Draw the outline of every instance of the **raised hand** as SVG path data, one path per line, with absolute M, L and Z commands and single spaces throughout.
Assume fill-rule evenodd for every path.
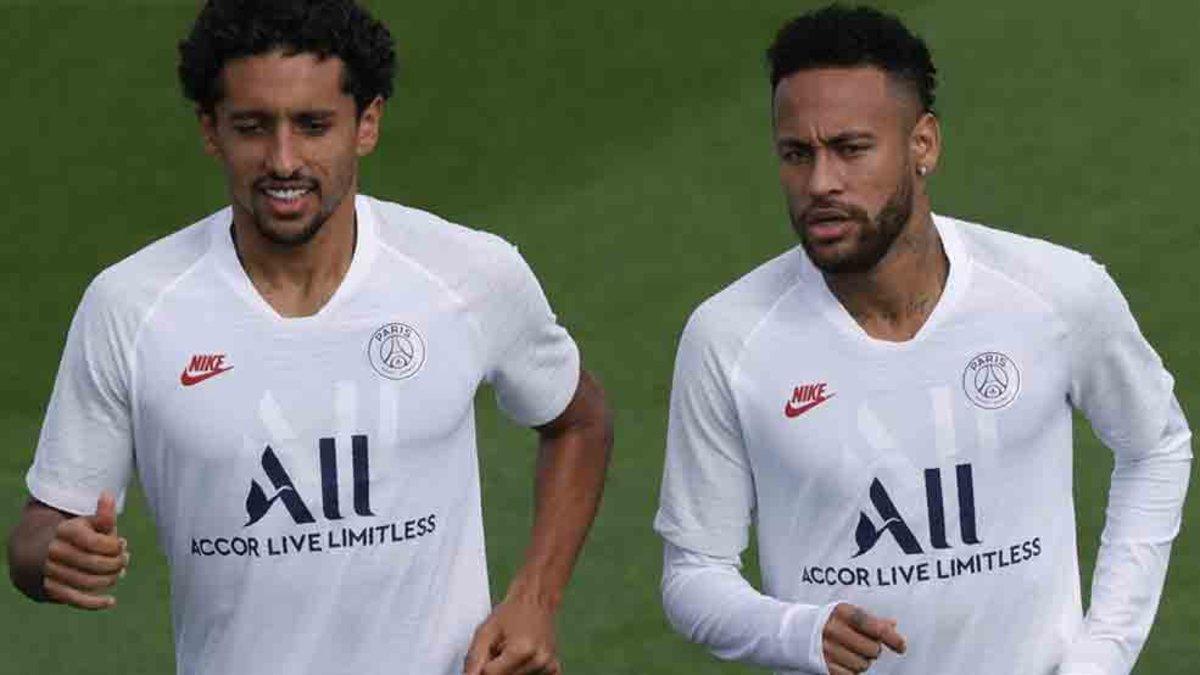
M 71 518 L 59 523 L 50 542 L 43 570 L 43 586 L 48 599 L 83 609 L 98 610 L 110 608 L 116 604 L 116 598 L 104 592 L 113 587 L 124 574 L 130 560 L 126 540 L 120 537 L 117 532 L 115 498 L 111 493 L 105 492 L 100 495 L 94 515 Z
M 903 654 L 906 649 L 905 640 L 896 629 L 897 625 L 894 620 L 878 618 L 853 605 L 842 603 L 834 609 L 823 631 L 823 652 L 831 675 L 843 675 L 866 672 L 886 647 L 898 654 Z

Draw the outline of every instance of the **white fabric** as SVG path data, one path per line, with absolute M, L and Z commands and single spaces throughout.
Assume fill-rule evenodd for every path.
M 150 246 L 100 274 L 87 290 L 72 325 L 27 486 L 35 498 L 68 512 L 92 513 L 101 490 L 123 493 L 135 463 L 170 564 L 177 669 L 180 674 L 296 673 L 459 673 L 471 633 L 489 610 L 472 400 L 481 382 L 491 382 L 502 407 L 517 423 L 533 426 L 550 421 L 566 407 L 578 383 L 579 357 L 572 339 L 557 323 L 531 271 L 513 247 L 495 236 L 449 224 L 427 213 L 361 196 L 356 201 L 358 235 L 353 261 L 334 297 L 313 317 L 282 318 L 258 295 L 236 259 L 228 208 Z
M 979 675 L 1129 673 L 1153 620 L 1181 510 L 1191 461 L 1190 432 L 1172 392 L 1173 380 L 1142 336 L 1123 298 L 1103 268 L 1084 256 L 1051 244 L 939 216 L 934 220 L 951 264 L 947 285 L 931 317 L 911 341 L 892 343 L 871 339 L 849 316 L 799 247 L 770 261 L 700 305 L 681 337 L 672 392 L 666 463 L 656 529 L 665 538 L 664 605 L 674 627 L 723 656 L 787 671 L 824 672 L 815 630 L 798 646 L 804 631 L 787 628 L 784 609 L 746 611 L 767 596 L 810 613 L 845 600 L 897 621 L 909 648 L 904 657 L 885 653 L 869 672 L 887 675 L 970 672 Z M 1082 613 L 1072 493 L 1072 406 L 1081 410 L 1116 457 L 1107 518 L 1087 617 Z M 729 580 L 752 525 L 756 528 L 764 594 Z
M 739 558 L 709 556 L 676 547 L 668 541 L 664 546 L 664 571 L 662 591 L 668 619 L 672 626 L 690 640 L 707 645 L 714 654 L 725 660 L 749 661 L 761 666 L 776 668 L 802 667 L 812 672 L 823 672 L 824 662 L 819 636 L 836 603 L 819 606 L 785 602 L 757 592 L 740 573 L 741 564 Z

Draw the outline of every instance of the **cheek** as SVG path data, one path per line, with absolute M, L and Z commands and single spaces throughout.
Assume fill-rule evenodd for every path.
M 880 211 L 896 191 L 900 180 L 904 179 L 903 165 L 877 160 L 869 162 L 864 162 L 855 168 L 856 178 L 854 182 L 858 187 L 857 191 L 871 214 L 875 215 Z
M 809 178 L 808 171 L 803 168 L 786 164 L 781 164 L 779 171 L 780 183 L 788 197 L 789 200 L 794 201 L 800 199 L 807 199 Z

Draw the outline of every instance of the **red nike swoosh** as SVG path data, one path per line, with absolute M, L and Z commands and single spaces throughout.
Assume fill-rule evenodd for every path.
M 180 382 L 185 387 L 194 385 L 233 369 L 233 365 L 212 371 L 195 375 L 191 375 L 186 369 L 181 373 Z
M 819 399 L 815 400 L 795 408 L 790 400 L 785 406 L 784 413 L 789 418 L 794 418 L 803 414 L 813 408 L 827 401 L 835 396 L 835 394 L 831 394 Z

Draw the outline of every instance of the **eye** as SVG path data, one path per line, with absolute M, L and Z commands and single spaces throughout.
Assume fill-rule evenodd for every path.
M 836 149 L 839 155 L 846 158 L 852 158 L 860 156 L 864 154 L 872 148 L 869 144 L 861 143 L 847 143 L 849 144 L 839 145 Z
M 780 149 L 779 155 L 782 162 L 791 165 L 795 165 L 804 164 L 810 162 L 812 157 L 812 151 L 807 149 L 792 147 Z
M 240 120 L 233 123 L 232 127 L 237 134 L 245 136 L 258 135 L 265 132 L 265 128 L 263 124 L 257 121 L 251 120 Z
M 328 132 L 332 125 L 327 120 L 300 120 L 298 123 L 299 130 L 306 135 L 313 136 L 321 136 Z

